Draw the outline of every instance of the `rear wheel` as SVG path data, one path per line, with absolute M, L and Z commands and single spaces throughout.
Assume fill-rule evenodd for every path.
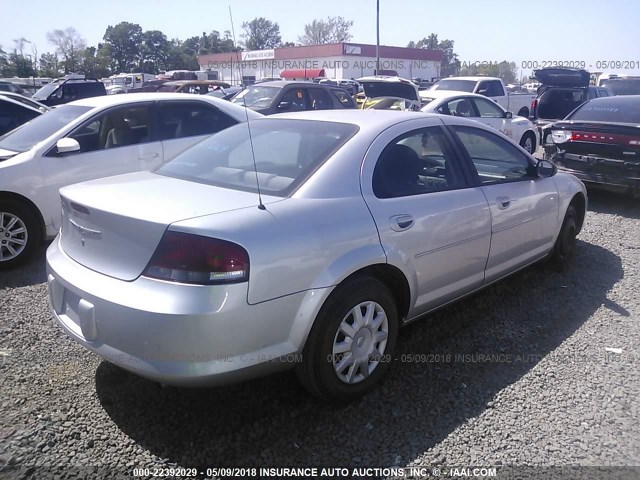
M 534 154 L 536 147 L 536 143 L 535 136 L 530 132 L 526 132 L 523 136 L 520 141 L 520 146 L 526 150 L 530 154 Z
M 395 300 L 386 286 L 374 278 L 364 277 L 349 282 L 336 288 L 323 306 L 313 326 L 303 352 L 302 361 L 296 368 L 296 373 L 303 386 L 317 397 L 334 401 L 348 401 L 359 397 L 371 389 L 382 377 L 387 369 L 396 344 L 398 325 L 398 316 Z
M 0 201 L 0 270 L 5 270 L 19 266 L 28 260 L 33 254 L 41 238 L 41 229 L 37 220 L 30 209 L 19 203 L 10 200 L 8 201 Z
M 517 116 L 525 117 L 525 118 L 529 116 L 529 110 L 527 107 L 523 107 L 518 111 Z
M 578 223 L 577 212 L 574 206 L 570 205 L 567 210 L 561 229 L 553 250 L 551 259 L 554 264 L 561 269 L 564 268 L 574 253 L 578 228 Z

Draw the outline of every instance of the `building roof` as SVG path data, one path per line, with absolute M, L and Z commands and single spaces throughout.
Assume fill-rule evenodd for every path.
M 267 60 L 306 59 L 325 57 L 347 56 L 356 58 L 361 57 L 376 57 L 376 46 L 370 44 L 344 43 L 276 48 L 272 50 L 256 51 L 254 55 L 250 55 L 245 61 Z M 442 61 L 443 55 L 442 50 L 435 50 L 389 46 L 380 45 L 379 50 L 379 57 L 411 60 Z M 250 53 L 254 52 L 228 52 L 215 54 L 199 55 L 198 60 L 201 66 L 210 62 L 233 61 L 240 61 Z

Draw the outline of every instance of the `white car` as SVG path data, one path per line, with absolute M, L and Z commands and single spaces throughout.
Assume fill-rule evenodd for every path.
M 61 226 L 60 187 L 92 179 L 127 173 L 155 169 L 211 134 L 248 119 L 255 119 L 263 115 L 225 101 L 207 96 L 187 96 L 183 94 L 159 93 L 141 93 L 123 95 L 91 97 L 60 106 L 12 131 L 0 138 L 0 271 L 24 262 L 43 239 L 54 237 Z
M 533 154 L 539 144 L 538 131 L 534 124 L 528 118 L 515 116 L 510 112 L 505 111 L 501 106 L 482 95 L 463 92 L 430 90 L 421 92 L 421 97 L 423 105 L 420 111 L 430 113 L 437 113 L 468 118 L 481 122 L 499 131 L 523 147 L 528 153 Z

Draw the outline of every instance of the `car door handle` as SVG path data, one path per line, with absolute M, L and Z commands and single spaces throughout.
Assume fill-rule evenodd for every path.
M 390 217 L 390 227 L 395 231 L 399 232 L 407 230 L 414 225 L 414 219 L 411 215 L 406 214 L 402 215 L 397 215 Z
M 505 196 L 501 196 L 496 198 L 496 202 L 499 209 L 503 210 L 509 208 L 510 204 L 511 204 L 511 200 L 510 198 Z
M 157 158 L 160 156 L 159 153 L 156 152 L 156 153 L 145 155 L 140 155 L 139 158 L 141 160 L 148 160 Z

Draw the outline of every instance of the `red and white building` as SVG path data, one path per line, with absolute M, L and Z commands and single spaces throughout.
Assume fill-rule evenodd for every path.
M 202 55 L 198 57 L 201 71 L 207 71 L 210 78 L 215 78 L 235 84 L 252 82 L 264 78 L 279 78 L 295 80 L 307 80 L 319 77 L 342 79 L 358 78 L 376 74 L 376 45 L 349 43 L 337 43 L 324 45 L 289 47 L 266 50 L 235 52 Z M 380 74 L 397 75 L 408 79 L 417 78 L 428 80 L 439 77 L 443 53 L 439 50 L 433 50 L 387 46 L 379 46 Z

